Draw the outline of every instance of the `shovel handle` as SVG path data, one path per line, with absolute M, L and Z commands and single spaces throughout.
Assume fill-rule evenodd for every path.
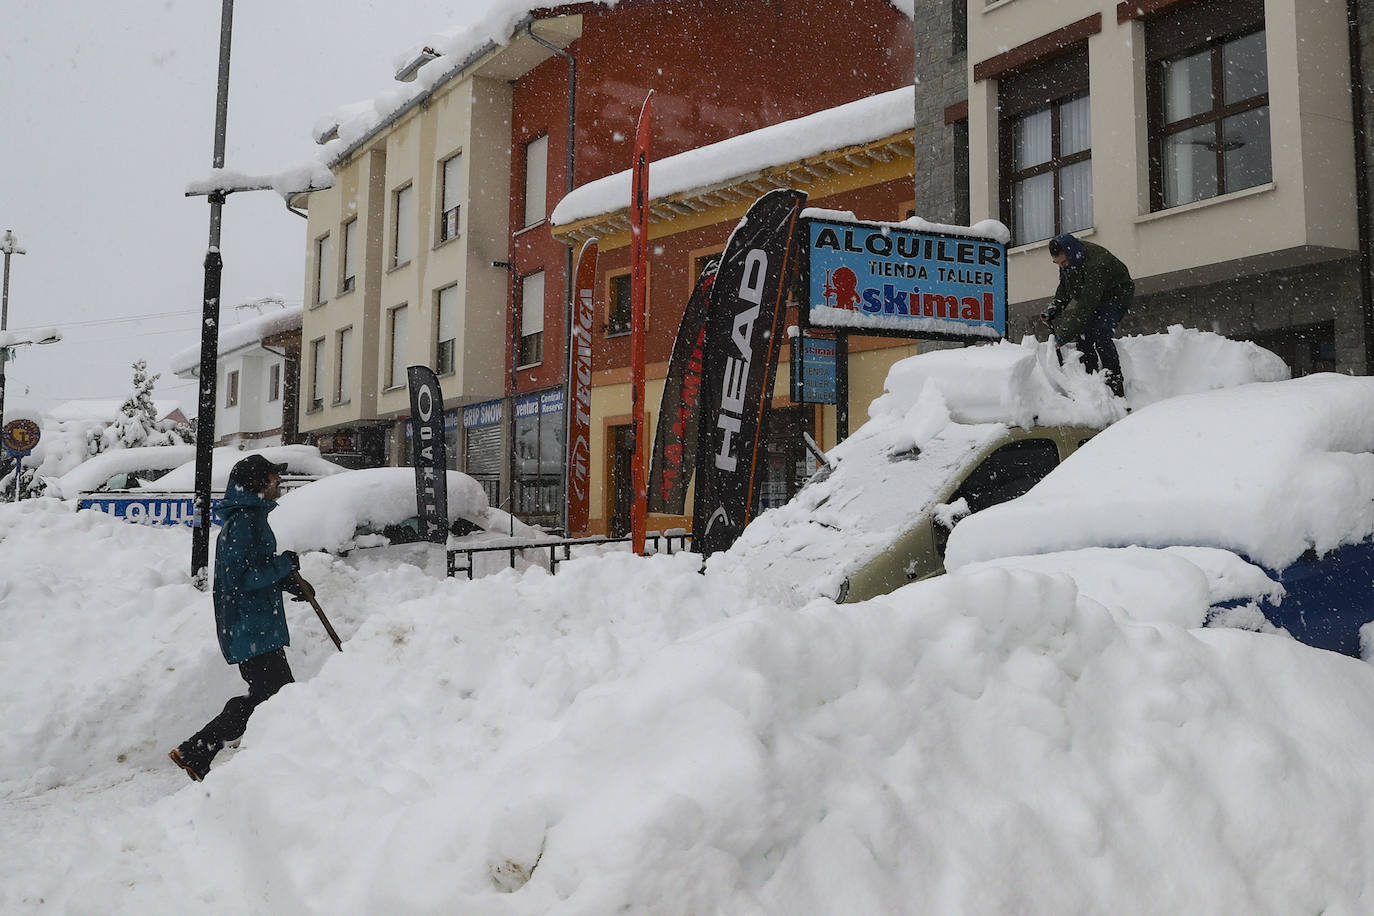
M 342 652 L 341 640 L 323 611 L 316 598 L 312 587 L 301 578 L 298 573 L 293 573 L 302 593 L 315 612 L 338 651 Z

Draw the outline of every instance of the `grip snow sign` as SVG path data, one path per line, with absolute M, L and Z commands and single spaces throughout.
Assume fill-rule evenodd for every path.
M 991 238 L 911 229 L 902 225 L 812 217 L 801 220 L 808 256 L 803 259 L 804 281 L 810 303 L 803 315 L 804 326 L 861 332 L 867 334 L 943 339 L 982 340 L 1002 338 L 1006 332 L 1007 270 L 1006 244 Z

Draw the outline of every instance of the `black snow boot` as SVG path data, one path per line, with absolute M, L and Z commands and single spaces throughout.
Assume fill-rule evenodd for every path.
M 183 769 L 193 781 L 202 781 L 209 772 L 210 755 L 206 753 L 198 741 L 191 740 L 172 750 L 169 754 L 170 759 L 178 766 Z

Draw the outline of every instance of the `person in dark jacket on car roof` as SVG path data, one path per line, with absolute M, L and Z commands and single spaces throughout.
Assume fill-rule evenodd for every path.
M 1081 356 L 1085 367 L 1091 373 L 1101 370 L 1116 397 L 1124 397 L 1124 385 L 1119 356 L 1111 335 L 1132 304 L 1134 283 L 1126 266 L 1103 246 L 1080 240 L 1067 233 L 1054 237 L 1049 243 L 1049 252 L 1059 271 L 1059 283 L 1052 303 L 1040 316 L 1049 325 L 1059 344 L 1074 343 Z
M 281 593 L 285 590 L 302 599 L 314 590 L 299 574 L 299 562 L 293 551 L 278 552 L 268 517 L 280 495 L 281 473 L 287 468 L 255 453 L 239 461 L 232 469 L 226 493 L 217 510 L 224 521 L 215 549 L 213 596 L 218 641 L 226 662 L 236 665 L 249 690 L 247 695 L 231 698 L 216 717 L 170 753 L 171 759 L 195 781 L 204 779 L 216 754 L 227 743 L 241 737 L 255 708 L 294 680 L 284 650 L 290 641 Z

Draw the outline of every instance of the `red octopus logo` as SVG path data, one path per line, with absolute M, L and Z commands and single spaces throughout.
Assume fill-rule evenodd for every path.
M 857 291 L 858 277 L 851 268 L 843 266 L 831 271 L 827 271 L 827 279 L 823 289 L 823 294 L 827 307 L 833 297 L 837 300 L 834 307 L 849 310 L 855 310 L 859 305 L 860 297 Z

